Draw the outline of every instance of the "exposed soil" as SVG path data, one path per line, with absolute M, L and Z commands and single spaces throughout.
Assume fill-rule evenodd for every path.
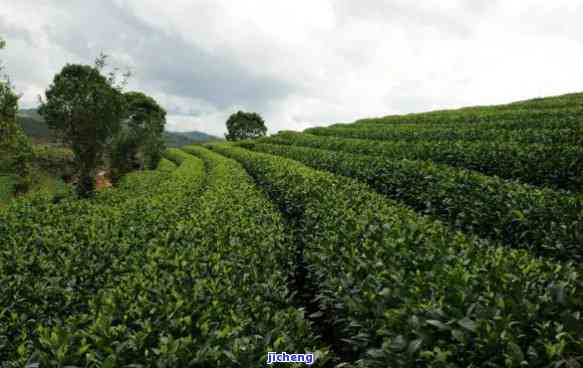
M 96 176 L 96 190 L 100 190 L 105 188 L 112 187 L 112 184 L 105 171 L 100 171 Z

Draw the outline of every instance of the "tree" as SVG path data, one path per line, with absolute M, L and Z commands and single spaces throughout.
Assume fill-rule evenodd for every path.
M 140 92 L 126 92 L 124 96 L 127 106 L 127 115 L 123 122 L 120 130 L 108 151 L 110 168 L 114 182 L 119 180 L 125 174 L 138 168 L 155 169 L 158 165 L 165 147 L 163 136 L 166 112 L 154 99 Z
M 267 129 L 263 119 L 258 113 L 250 113 L 239 111 L 230 116 L 226 123 L 228 132 L 225 136 L 227 140 L 233 141 L 257 138 L 266 135 Z
M 128 129 L 122 127 L 121 131 L 114 138 L 108 151 L 109 162 L 111 178 L 114 183 L 118 182 L 122 176 L 140 167 L 137 155 L 139 149 L 140 143 L 137 136 Z
M 148 169 L 155 169 L 158 165 L 165 147 L 162 135 L 163 135 L 164 129 L 166 122 L 166 111 L 151 97 L 139 92 L 129 92 L 124 94 L 128 108 L 128 126 L 137 137 L 140 143 L 140 152 L 144 166 Z
M 100 73 L 105 64 L 105 55 L 97 59 L 95 66 L 72 64 L 67 64 L 54 78 L 53 82 L 45 92 L 46 100 L 42 101 L 39 112 L 45 119 L 48 126 L 66 143 L 70 146 L 75 156 L 75 161 L 79 177 L 78 192 L 81 196 L 86 197 L 91 195 L 95 187 L 95 171 L 100 162 L 105 148 L 120 127 L 121 120 L 126 116 L 126 103 L 120 86 L 115 85 L 115 74 L 111 73 L 108 79 Z
M 16 114 L 18 110 L 18 102 L 19 96 L 17 96 L 7 76 L 0 77 L 0 172 L 10 173 L 18 175 L 19 179 L 17 186 L 18 191 L 26 191 L 31 181 L 31 174 L 30 165 L 33 155 L 32 146 L 29 139 L 22 130 L 16 119 Z M 5 41 L 0 38 L 0 49 L 5 48 Z M 0 74 L 4 68 L 0 63 Z

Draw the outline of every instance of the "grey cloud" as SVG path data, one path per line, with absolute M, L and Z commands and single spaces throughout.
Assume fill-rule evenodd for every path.
M 5 0 L 0 10 L 0 32 L 10 45 L 1 55 L 13 80 L 28 103 L 49 84 L 52 77 L 65 63 L 91 63 L 102 50 L 111 55 L 111 65 L 131 66 L 134 73 L 129 86 L 155 96 L 167 106 L 173 126 L 185 130 L 198 126 L 215 133 L 224 128 L 224 118 L 236 108 L 255 110 L 264 115 L 271 131 L 299 128 L 313 122 L 323 124 L 397 112 L 410 112 L 463 104 L 497 103 L 530 96 L 575 91 L 583 82 L 577 61 L 583 58 L 582 0 L 527 3 L 521 1 L 455 0 L 431 3 L 402 0 L 326 0 L 318 6 L 309 0 L 293 2 L 294 17 L 278 10 L 278 6 L 253 8 L 246 13 L 244 0 L 200 0 L 194 1 L 118 0 L 87 1 L 71 0 Z M 188 8 L 190 13 L 182 12 L 180 6 Z
M 458 37 L 467 38 L 471 36 L 472 32 L 471 26 L 461 12 L 455 13 L 444 11 L 437 7 L 431 10 L 427 10 L 420 7 L 417 2 L 409 2 L 377 0 L 362 1 L 356 2 L 352 0 L 336 0 L 334 4 L 336 11 L 342 18 L 367 19 L 379 22 L 399 25 L 405 29 L 410 33 L 415 33 L 419 32 L 420 27 L 427 27 L 436 29 L 448 35 Z M 475 10 L 482 10 L 480 6 L 476 5 Z
M 23 27 L 18 26 L 11 24 L 7 21 L 6 17 L 0 16 L 0 36 L 5 39 L 18 39 L 23 41 L 30 45 L 34 45 L 34 38 L 30 31 L 29 31 Z
M 75 55 L 85 62 L 91 63 L 98 54 L 102 51 L 115 57 L 116 54 L 127 55 L 135 63 L 134 78 L 140 79 L 140 85 L 148 86 L 152 91 L 163 90 L 166 94 L 203 100 L 221 110 L 234 105 L 248 106 L 260 110 L 268 100 L 282 97 L 293 91 L 295 87 L 287 81 L 254 76 L 235 60 L 224 59 L 186 42 L 177 34 L 170 34 L 150 26 L 134 16 L 127 10 L 110 1 L 102 1 L 96 3 L 64 1 L 59 3 L 59 7 L 67 11 L 60 14 L 46 30 L 50 42 Z

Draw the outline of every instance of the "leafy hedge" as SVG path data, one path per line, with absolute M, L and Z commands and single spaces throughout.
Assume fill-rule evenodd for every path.
M 246 143 L 245 147 L 258 151 L 294 159 L 312 167 L 361 180 L 380 192 L 406 204 L 417 210 L 443 220 L 451 226 L 476 235 L 493 239 L 514 247 L 528 248 L 536 253 L 556 258 L 583 260 L 583 202 L 581 198 L 566 195 L 547 189 L 539 189 L 461 169 L 457 169 L 425 161 L 391 160 L 379 157 L 360 155 L 301 147 Z
M 158 171 L 171 172 L 177 168 L 176 164 L 169 160 L 165 158 L 162 158 L 159 163 L 157 169 Z
M 40 145 L 33 146 L 34 158 L 34 163 L 45 172 L 55 177 L 68 178 L 72 177 L 75 173 L 74 153 L 69 149 Z
M 202 184 L 203 166 L 200 160 L 192 158 L 172 173 L 172 180 L 161 181 L 151 175 L 143 175 L 143 181 L 157 180 L 143 185 L 154 189 L 153 193 L 111 189 L 100 192 L 95 200 L 84 201 L 67 199 L 56 205 L 48 201 L 33 202 L 25 198 L 16 199 L 4 209 L 0 209 L 0 283 L 3 291 L 0 297 L 0 361 L 11 362 L 13 366 L 23 366 L 27 363 L 41 362 L 41 366 L 115 364 L 118 354 L 132 360 L 137 352 L 146 353 L 153 359 L 161 356 L 153 350 L 163 350 L 167 339 L 159 334 L 160 330 L 151 328 L 158 318 L 154 308 L 150 319 L 134 320 L 126 326 L 122 321 L 140 309 L 140 302 L 136 299 L 130 309 L 112 309 L 116 293 L 125 279 L 135 277 L 137 272 L 144 272 L 146 251 L 156 244 L 156 239 L 168 237 L 169 231 L 175 223 L 189 213 Z
M 207 312 L 208 323 L 212 322 L 221 315 L 221 327 L 211 335 L 213 344 L 208 350 L 209 360 L 200 360 L 208 366 L 236 366 L 249 367 L 265 364 L 268 351 L 315 352 L 318 359 L 318 366 L 322 366 L 332 357 L 325 348 L 318 346 L 315 335 L 302 310 L 294 308 L 288 284 L 293 261 L 293 245 L 287 240 L 281 216 L 277 210 L 255 185 L 240 164 L 199 146 L 187 146 L 182 149 L 203 159 L 208 169 L 208 189 L 200 199 L 202 215 L 196 229 L 189 236 L 199 241 L 205 268 L 203 275 L 210 273 L 210 277 L 205 281 L 211 294 L 206 297 L 211 306 Z
M 350 138 L 324 137 L 301 133 L 285 132 L 263 140 L 261 142 L 290 145 L 294 145 L 379 156 L 389 159 L 430 160 L 435 162 L 468 169 L 508 179 L 516 179 L 529 184 L 579 192 L 583 191 L 583 147 L 579 146 L 560 145 L 556 146 L 489 142 L 439 141 L 415 142 L 384 142 Z
M 534 125 L 538 125 L 560 127 L 564 125 L 570 126 L 574 123 L 581 122 L 581 118 L 583 113 L 583 104 L 579 106 L 569 106 L 565 108 L 533 109 L 526 106 L 517 106 L 513 108 L 485 107 L 465 108 L 457 110 L 448 110 L 402 115 L 394 115 L 377 118 L 372 118 L 362 119 L 355 122 L 356 125 L 366 125 L 379 126 L 391 124 L 413 124 L 424 125 L 459 124 L 463 125 L 480 124 L 492 124 L 509 125 L 515 127 L 528 127 Z
M 17 182 L 17 178 L 13 176 L 9 175 L 0 175 L 0 206 L 7 202 L 11 199 L 16 187 Z
M 583 357 L 583 325 L 581 314 L 583 290 L 578 267 L 533 257 L 524 251 L 492 246 L 483 246 L 459 234 L 451 234 L 446 228 L 370 191 L 368 187 L 351 179 L 314 170 L 291 160 L 225 145 L 217 145 L 212 148 L 241 162 L 287 216 L 296 217 L 306 242 L 305 256 L 311 271 L 318 277 L 320 290 L 317 298 L 323 314 L 327 316 L 340 335 L 350 342 L 359 355 L 357 367 L 415 366 L 519 366 L 576 365 Z
M 308 128 L 305 133 L 321 136 L 329 136 L 391 141 L 452 141 L 456 140 L 471 141 L 485 141 L 508 142 L 531 144 L 535 143 L 546 144 L 576 144 L 583 138 L 573 129 L 551 129 L 529 128 L 513 130 L 508 129 L 474 128 L 454 128 L 450 127 L 428 128 L 420 128 L 415 126 L 405 125 L 374 127 L 361 127 L 350 125 L 345 127 L 325 128 Z
M 0 212 L 0 241 L 5 248 L 0 257 L 0 283 L 4 286 L 0 298 L 0 360 L 15 366 L 38 363 L 42 366 L 253 366 L 265 359 L 267 351 L 288 349 L 316 351 L 323 364 L 328 358 L 327 350 L 316 345 L 316 337 L 302 311 L 290 306 L 287 285 L 287 267 L 291 253 L 278 215 L 238 164 L 201 149 L 188 149 L 203 158 L 206 174 L 201 160 L 180 150 L 169 150 L 165 157 L 181 164 L 173 171 L 131 173 L 123 178 L 118 188 L 101 191 L 93 200 L 77 201 L 68 200 L 59 205 L 31 206 L 23 201 L 13 204 L 8 212 Z

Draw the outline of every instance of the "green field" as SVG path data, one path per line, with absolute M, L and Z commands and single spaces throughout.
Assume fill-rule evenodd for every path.
M 314 352 L 316 367 L 579 367 L 583 365 L 583 151 L 583 93 L 508 104 L 368 119 L 237 143 L 215 143 L 167 150 L 157 170 L 130 173 L 116 187 L 99 191 L 93 199 L 81 200 L 64 194 L 59 202 L 37 196 L 16 198 L 0 208 L 0 358 L 3 366 L 148 367 L 266 367 L 267 352 Z M 11 188 L 0 180 L 0 204 Z

